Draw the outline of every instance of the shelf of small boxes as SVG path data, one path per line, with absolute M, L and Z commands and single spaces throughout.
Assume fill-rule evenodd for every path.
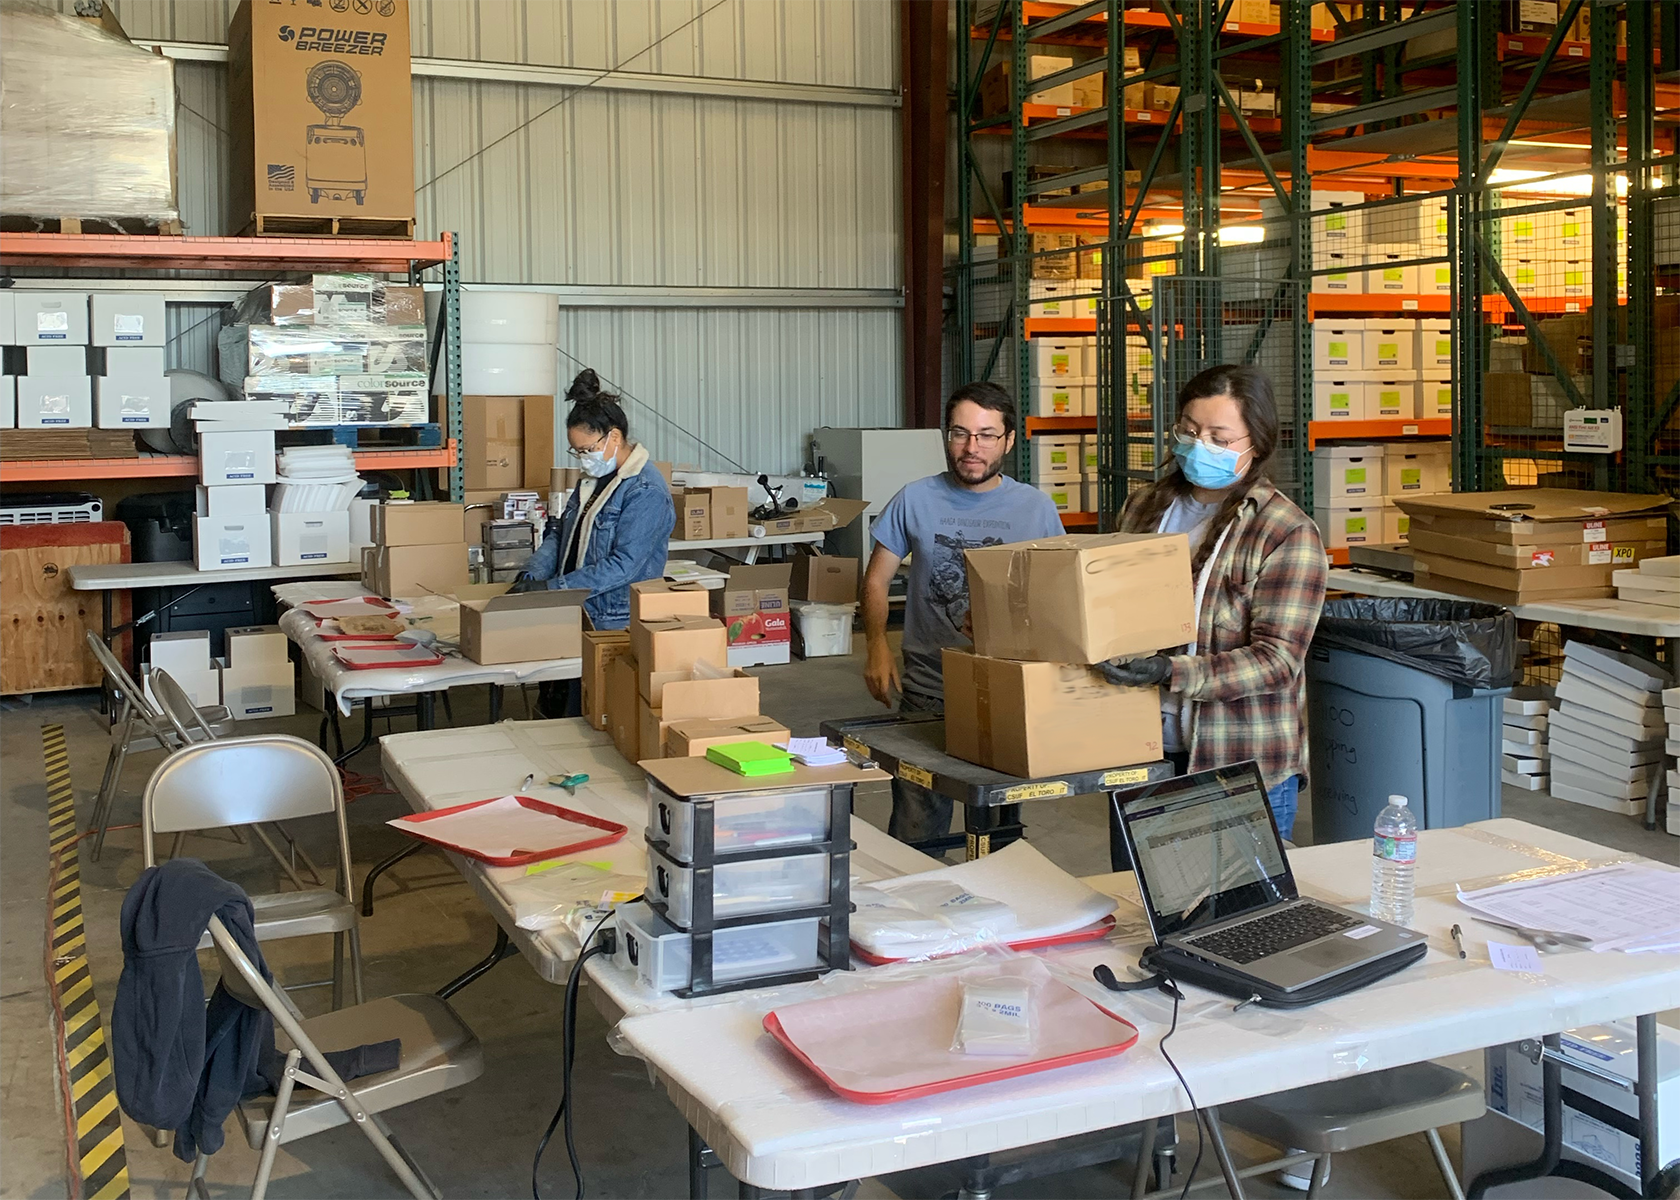
M 1450 491 L 1452 482 L 1451 442 L 1408 440 L 1381 443 L 1353 442 L 1316 447 L 1313 456 L 1313 516 L 1332 561 L 1340 564 L 1348 562 L 1348 548 L 1358 545 L 1391 545 L 1406 542 L 1410 521 L 1393 502 L 1398 498 Z

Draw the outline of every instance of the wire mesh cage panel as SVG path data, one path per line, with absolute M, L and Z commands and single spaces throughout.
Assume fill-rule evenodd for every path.
M 1290 497 L 1300 500 L 1301 474 L 1298 447 L 1305 433 L 1303 412 L 1310 412 L 1310 398 L 1304 407 L 1300 393 L 1302 331 L 1306 318 L 1303 287 L 1296 281 L 1278 278 L 1200 278 L 1175 276 L 1156 279 L 1153 289 L 1152 336 L 1160 351 L 1145 417 L 1127 421 L 1128 446 L 1141 443 L 1152 447 L 1156 464 L 1165 461 L 1168 432 L 1176 416 L 1177 398 L 1183 386 L 1205 369 L 1222 364 L 1251 366 L 1261 369 L 1271 381 L 1278 409 L 1279 438 L 1269 470 L 1274 481 Z

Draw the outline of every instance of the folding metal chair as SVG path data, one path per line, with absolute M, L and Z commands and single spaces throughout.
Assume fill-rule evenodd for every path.
M 266 983 L 218 918 L 211 917 L 208 931 L 221 963 L 222 982 L 230 993 L 248 1006 L 268 1009 L 275 1022 L 278 1047 L 288 1055 L 276 1096 L 261 1095 L 241 1102 L 237 1111 L 251 1148 L 261 1152 L 252 1190 L 252 1200 L 264 1200 L 278 1147 L 349 1123 L 362 1131 L 415 1200 L 433 1200 L 440 1194 L 379 1114 L 471 1082 L 483 1073 L 482 1047 L 472 1031 L 447 1002 L 431 994 L 396 995 L 304 1020 L 283 994 Z M 347 1084 L 332 1070 L 323 1053 L 396 1037 L 402 1040 L 398 1067 Z M 191 1192 L 207 1200 L 206 1174 L 209 1158 L 201 1153 L 194 1165 Z
M 97 634 L 90 630 L 85 637 L 86 644 L 101 666 L 118 708 L 114 734 L 101 784 L 92 809 L 89 827 L 98 829 L 90 854 L 91 860 L 99 860 L 110 821 L 110 813 L 126 759 L 130 753 L 157 750 L 171 751 L 187 742 L 178 740 L 163 715 L 154 708 L 143 690 Z M 216 705 L 197 709 L 197 723 L 224 735 L 232 726 L 232 716 L 226 708 Z
M 151 689 L 158 708 L 171 726 L 181 747 L 199 741 L 212 741 L 223 735 L 205 717 L 174 678 L 161 668 L 151 671 Z M 288 854 L 282 854 L 259 825 L 251 829 L 299 889 L 322 885 L 318 868 L 282 823 L 276 822 L 275 829 L 287 844 Z M 177 833 L 170 857 L 179 857 L 185 833 Z M 296 863 L 301 858 L 310 877 L 307 885 L 297 874 Z
M 336 822 L 338 881 L 334 889 L 304 887 L 293 872 L 299 891 L 251 895 L 260 942 L 331 933 L 333 937 L 333 1008 L 342 1006 L 344 942 L 348 938 L 354 996 L 359 1005 L 365 996 L 341 776 L 324 750 L 290 735 L 264 734 L 195 744 L 176 751 L 159 766 L 148 783 L 142 802 L 143 853 L 147 868 L 155 864 L 155 835 L 234 826 L 247 826 L 330 813 Z

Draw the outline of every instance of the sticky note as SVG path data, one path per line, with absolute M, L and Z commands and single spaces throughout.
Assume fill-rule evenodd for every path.
M 1489 941 L 1487 947 L 1492 966 L 1497 970 L 1526 972 L 1543 975 L 1544 969 L 1537 949 L 1531 945 L 1514 945 Z

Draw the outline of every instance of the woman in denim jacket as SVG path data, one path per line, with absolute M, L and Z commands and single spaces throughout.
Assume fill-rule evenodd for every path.
M 583 606 L 594 630 L 613 630 L 627 627 L 631 584 L 662 577 L 676 514 L 669 487 L 651 461 L 646 447 L 629 441 L 627 420 L 616 395 L 601 392 L 595 371 L 581 371 L 566 394 L 571 406 L 566 422 L 570 452 L 584 474 L 559 520 L 550 519 L 541 545 L 532 556 L 514 590 L 583 589 L 590 592 Z M 578 681 L 564 681 L 565 688 L 544 687 L 543 707 L 548 716 L 577 716 Z

